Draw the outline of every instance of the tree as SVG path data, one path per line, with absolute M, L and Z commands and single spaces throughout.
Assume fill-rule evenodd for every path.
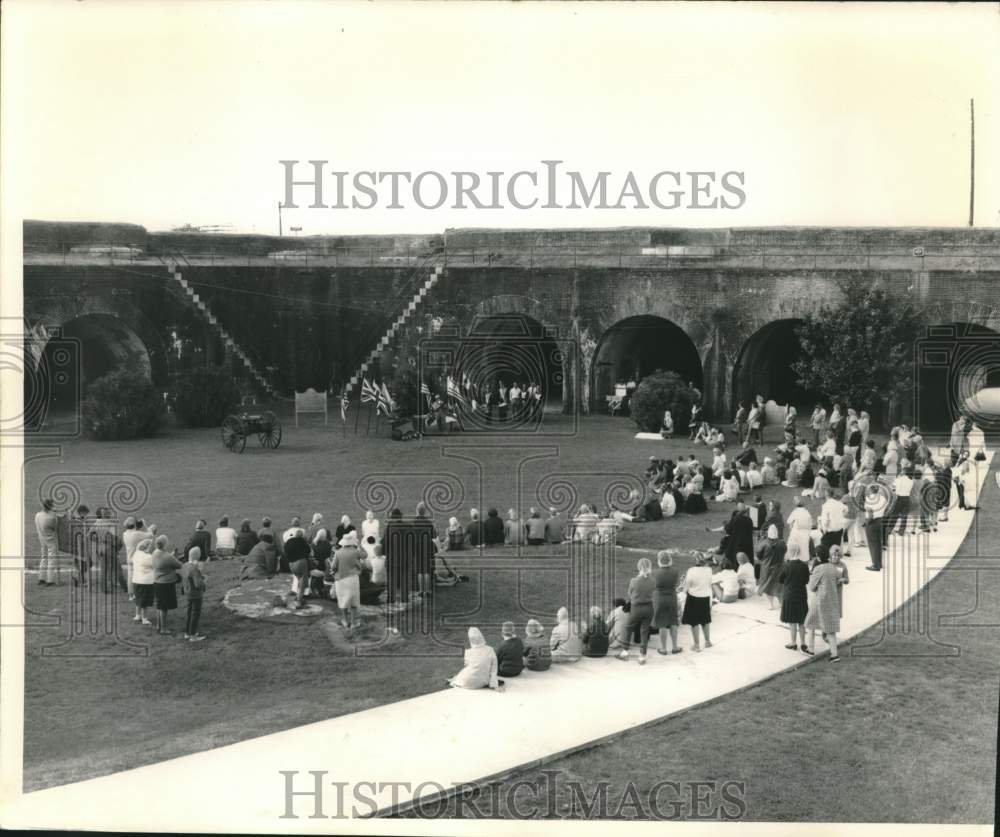
M 680 375 L 672 371 L 658 371 L 642 379 L 632 396 L 630 403 L 631 416 L 640 430 L 646 432 L 658 432 L 661 428 L 664 411 L 669 409 L 674 420 L 676 432 L 683 432 L 690 414 L 690 408 L 695 400 L 695 395 Z
M 81 406 L 84 432 L 97 440 L 124 440 L 156 435 L 163 420 L 163 407 L 162 398 L 150 381 L 134 370 L 122 369 L 110 373 L 92 382 L 87 388 L 86 397 Z
M 796 330 L 803 354 L 792 366 L 801 386 L 826 393 L 830 398 L 849 406 L 872 411 L 879 405 L 885 411 L 911 394 L 913 389 L 913 344 L 922 332 L 925 321 L 924 313 L 908 299 L 890 298 L 883 289 L 858 278 L 840 282 L 843 300 L 835 304 L 827 304 L 806 318 Z
M 204 427 L 219 426 L 226 416 L 235 411 L 240 401 L 240 387 L 229 370 L 221 366 L 197 366 L 178 373 L 173 380 L 171 399 L 173 409 L 179 421 L 188 427 Z

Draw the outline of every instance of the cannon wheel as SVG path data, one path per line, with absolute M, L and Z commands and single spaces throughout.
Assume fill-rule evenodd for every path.
M 243 423 L 241 419 L 234 415 L 230 415 L 224 419 L 221 428 L 221 434 L 223 445 L 232 452 L 237 453 L 242 453 L 246 445 L 246 431 Z
M 260 443 L 263 447 L 274 449 L 279 446 L 282 438 L 282 430 L 280 422 L 274 412 L 268 411 L 261 415 L 260 424 L 260 430 L 258 435 Z

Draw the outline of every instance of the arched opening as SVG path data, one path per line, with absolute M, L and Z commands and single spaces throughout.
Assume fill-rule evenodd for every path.
M 985 326 L 964 322 L 929 325 L 925 335 L 917 343 L 915 358 L 917 367 L 914 409 L 912 413 L 918 427 L 925 433 L 947 433 L 955 420 L 961 413 L 970 417 L 986 431 L 1000 431 L 1000 333 Z M 983 390 L 993 390 L 984 395 Z
M 784 319 L 767 324 L 750 337 L 743 346 L 733 370 L 733 411 L 740 402 L 750 403 L 757 394 L 780 405 L 792 404 L 797 408 L 800 414 L 808 415 L 817 402 L 824 402 L 829 408 L 829 399 L 821 392 L 803 387 L 798 382 L 798 377 L 791 366 L 802 357 L 802 347 L 794 331 L 804 321 L 797 319 Z
M 75 410 L 89 383 L 115 370 L 127 369 L 147 379 L 153 379 L 154 372 L 149 350 L 141 338 L 127 323 L 115 316 L 104 314 L 88 314 L 70 320 L 61 327 L 57 336 L 53 336 L 47 341 L 38 364 L 36 377 L 43 376 L 47 383 L 49 412 Z
M 543 410 L 560 410 L 563 401 L 566 365 L 569 359 L 565 355 L 565 348 L 553 330 L 529 315 L 517 313 L 478 316 L 466 337 L 462 338 L 459 352 L 455 364 L 455 372 L 461 378 L 460 383 L 469 382 L 477 393 L 496 386 L 500 382 L 509 387 L 516 382 L 522 387 L 536 385 L 541 387 Z
M 660 370 L 677 372 L 686 382 L 691 382 L 701 390 L 703 383 L 703 369 L 697 349 L 684 330 L 673 322 L 655 315 L 640 315 L 624 319 L 610 327 L 601 338 L 593 359 L 591 393 L 593 410 L 600 411 L 606 406 L 608 396 L 614 396 L 617 385 L 633 381 L 637 383 L 647 375 Z

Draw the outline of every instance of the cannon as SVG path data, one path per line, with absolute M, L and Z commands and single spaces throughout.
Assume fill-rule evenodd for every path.
M 275 413 L 270 411 L 257 414 L 253 414 L 245 412 L 227 416 L 223 421 L 221 427 L 221 436 L 224 447 L 231 452 L 242 453 L 245 448 L 247 437 L 256 433 L 260 445 L 265 448 L 276 449 L 280 444 L 282 437 L 282 430 L 280 422 Z

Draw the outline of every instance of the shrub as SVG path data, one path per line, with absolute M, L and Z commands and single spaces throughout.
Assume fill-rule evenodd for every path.
M 171 404 L 179 423 L 192 427 L 204 427 L 219 426 L 224 418 L 235 411 L 240 402 L 241 392 L 239 384 L 224 366 L 198 366 L 179 373 L 174 377 Z
M 684 432 L 691 407 L 695 399 L 694 393 L 677 373 L 670 371 L 658 371 L 643 378 L 632 395 L 630 403 L 631 415 L 639 429 L 644 432 L 658 432 L 661 428 L 664 411 L 669 409 L 674 420 L 675 432 Z
M 85 398 L 81 405 L 84 433 L 99 440 L 122 440 L 153 436 L 160 428 L 165 410 L 161 395 L 148 380 L 134 370 L 118 370 L 99 378 L 88 385 Z

